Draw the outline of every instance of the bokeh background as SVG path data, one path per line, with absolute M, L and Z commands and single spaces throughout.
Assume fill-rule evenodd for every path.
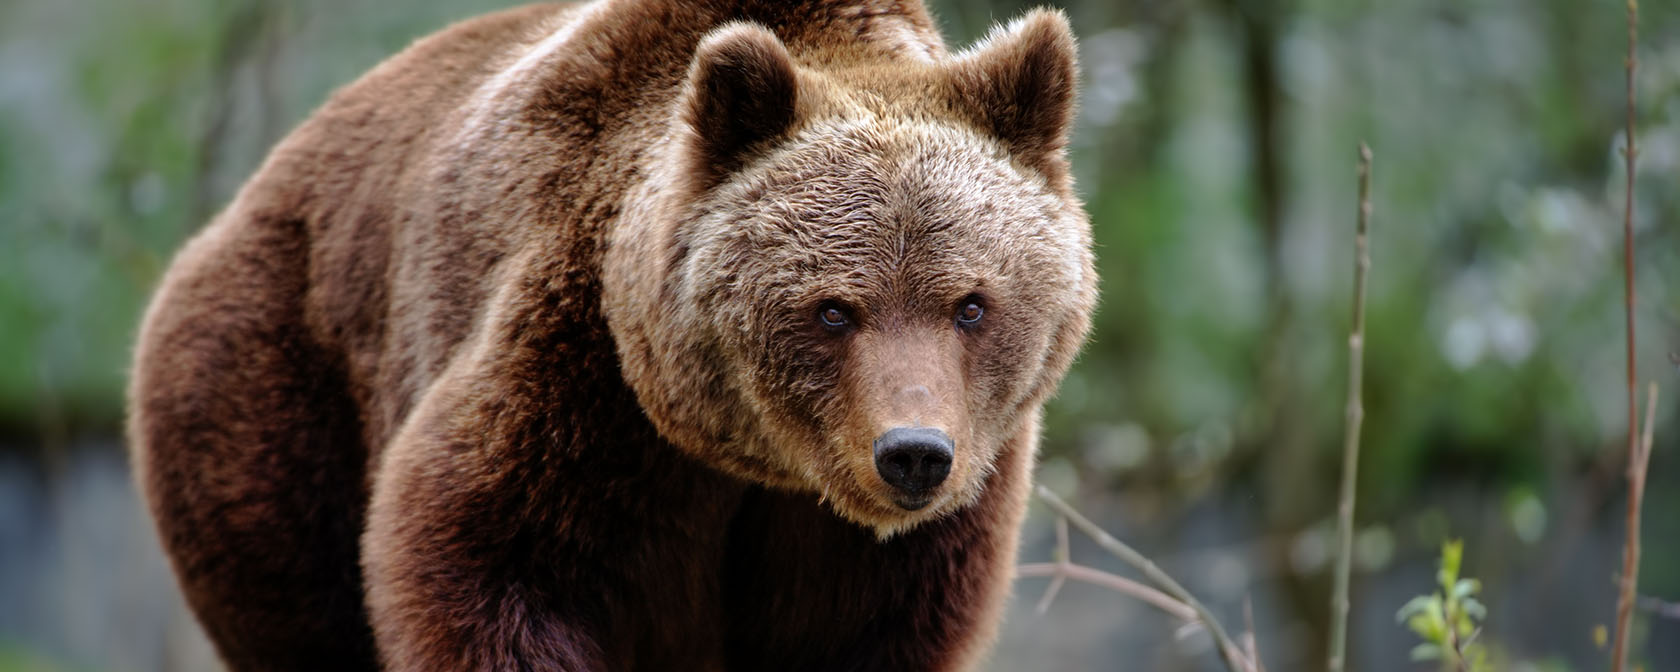
M 1593 629 L 1611 624 L 1622 527 L 1625 412 L 1621 271 L 1624 3 L 1614 0 L 1066 0 L 1081 42 L 1084 89 L 1073 160 L 1094 223 L 1103 285 L 1095 337 L 1049 410 L 1039 479 L 1177 576 L 1233 625 L 1251 596 L 1261 653 L 1272 670 L 1318 669 L 1325 646 L 1352 285 L 1356 145 L 1365 139 L 1376 152 L 1366 385 L 1350 644 L 1354 670 L 1430 669 L 1407 660 L 1415 639 L 1394 621 L 1399 605 L 1431 588 L 1439 543 L 1464 538 L 1467 574 L 1484 581 L 1487 643 L 1500 670 L 1597 670 L 1606 666 Z M 179 598 L 131 485 L 120 435 L 125 367 L 141 306 L 173 250 L 227 200 L 272 145 L 330 92 L 422 34 L 505 3 L 492 0 L 11 0 L 0 4 L 0 670 L 215 670 L 217 662 Z M 1668 363 L 1680 331 L 1680 2 L 1646 2 L 1642 12 L 1636 235 L 1640 377 L 1665 385 L 1647 497 L 1641 591 L 1680 601 L 1680 367 Z M 1218 670 L 1206 638 L 1119 594 L 1073 584 L 1041 616 L 1032 609 L 1047 581 L 1022 579 L 991 668 L 998 670 Z M 1028 3 L 937 0 L 933 8 L 954 45 L 966 44 Z M 1641 612 L 1633 646 L 1648 670 L 1680 670 L 1680 621 Z M 1036 506 L 1022 545 L 1023 561 L 1051 558 L 1051 517 Z M 1135 575 L 1076 535 L 1074 561 Z

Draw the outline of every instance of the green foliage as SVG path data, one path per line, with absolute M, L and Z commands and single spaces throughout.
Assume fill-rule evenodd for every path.
M 1492 672 L 1486 649 L 1477 639 L 1487 610 L 1475 596 L 1482 588 L 1477 579 L 1460 577 L 1463 545 L 1461 539 L 1443 543 L 1437 576 L 1438 590 L 1431 594 L 1416 596 L 1399 610 L 1396 617 L 1424 641 L 1412 649 L 1411 658 L 1415 661 L 1439 661 L 1443 670 L 1470 672 Z

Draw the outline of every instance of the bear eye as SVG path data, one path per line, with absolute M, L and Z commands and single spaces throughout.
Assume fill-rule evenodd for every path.
M 956 315 L 956 319 L 959 325 L 965 327 L 973 327 L 978 325 L 984 314 L 984 309 L 977 297 L 971 297 L 963 302 Z
M 844 308 L 834 304 L 825 304 L 818 309 L 818 316 L 823 325 L 828 328 L 834 330 L 842 329 L 849 325 L 851 320 Z

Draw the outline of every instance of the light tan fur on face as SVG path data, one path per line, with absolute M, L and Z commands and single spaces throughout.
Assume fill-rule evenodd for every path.
M 888 317 L 880 327 L 860 330 L 852 339 L 847 356 L 849 361 L 837 390 L 843 408 L 850 410 L 838 419 L 830 444 L 837 473 L 827 474 L 829 482 L 856 484 L 833 489 L 836 507 L 846 507 L 855 520 L 886 521 L 874 524 L 883 537 L 903 528 L 906 512 L 894 504 L 894 492 L 878 475 L 871 444 L 889 430 L 901 427 L 930 427 L 944 432 L 955 443 L 955 456 L 945 482 L 933 492 L 933 501 L 925 508 L 933 514 L 970 503 L 978 494 L 982 476 L 990 474 L 996 450 L 972 430 L 967 373 L 964 363 L 967 348 L 964 335 L 945 320 L 902 317 Z
M 607 311 L 632 385 L 662 433 L 680 447 L 743 477 L 789 489 L 819 493 L 836 512 L 886 537 L 973 503 L 995 468 L 999 447 L 1055 386 L 1083 337 L 1094 298 L 1088 223 L 1069 190 L 1061 152 L 1071 93 L 1072 44 L 1060 16 L 1038 12 L 993 35 L 981 48 L 941 62 L 905 61 L 886 66 L 806 69 L 762 28 L 726 26 L 702 44 L 724 52 L 765 54 L 760 78 L 776 82 L 789 67 L 791 93 L 781 84 L 751 103 L 743 129 L 706 127 L 733 121 L 691 113 L 688 126 L 673 128 L 659 171 L 615 235 L 606 268 Z M 875 467 L 872 442 L 896 425 L 937 427 L 954 439 L 956 455 L 949 475 L 927 507 L 909 512 L 894 504 Z M 741 135 L 740 153 L 721 157 L 741 167 L 716 177 L 694 175 L 695 152 L 716 166 L 716 133 Z M 974 334 L 955 328 L 954 313 L 971 293 L 986 297 L 984 326 Z M 816 321 L 824 302 L 847 306 L 857 323 L 845 334 L 828 333 Z M 728 107 L 731 101 L 695 103 L 707 87 L 690 82 L 686 105 Z M 784 94 L 792 114 L 783 120 L 774 103 Z M 752 128 L 764 116 L 775 123 Z

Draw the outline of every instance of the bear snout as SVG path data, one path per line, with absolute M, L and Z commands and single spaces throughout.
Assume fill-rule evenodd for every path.
M 925 507 L 932 499 L 931 492 L 945 480 L 950 471 L 954 454 L 954 445 L 949 436 L 939 429 L 927 427 L 896 427 L 885 432 L 875 440 L 873 448 L 877 472 L 885 482 L 897 491 L 893 499 L 902 508 L 913 511 Z

